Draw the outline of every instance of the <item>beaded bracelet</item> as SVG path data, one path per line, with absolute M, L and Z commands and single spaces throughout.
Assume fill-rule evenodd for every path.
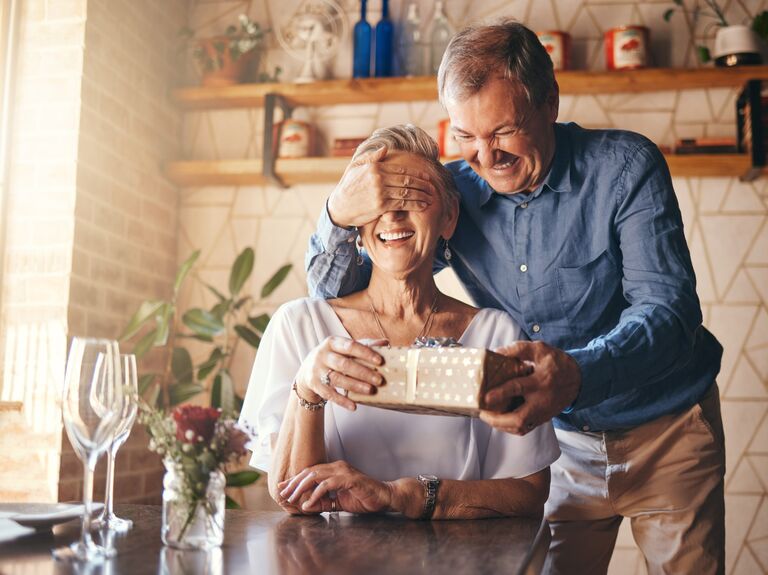
M 315 411 L 319 410 L 323 408 L 328 401 L 322 398 L 320 402 L 314 403 L 306 400 L 300 396 L 297 387 L 297 383 L 294 381 L 292 385 L 292 389 L 295 393 L 298 399 L 300 406 L 305 409 L 309 411 Z

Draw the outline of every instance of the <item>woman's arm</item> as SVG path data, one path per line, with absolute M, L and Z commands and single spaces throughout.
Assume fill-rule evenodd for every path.
M 549 494 L 550 472 L 548 468 L 522 478 L 485 479 L 481 480 L 441 480 L 437 493 L 436 504 L 432 519 L 475 519 L 510 516 L 525 516 L 538 517 L 543 515 L 544 506 Z M 419 518 L 423 510 L 425 499 L 424 486 L 415 478 L 403 478 L 392 483 L 392 494 L 391 510 L 398 511 L 411 518 Z
M 282 493 L 295 505 L 300 505 L 304 513 L 317 513 L 330 510 L 327 504 L 329 494 L 335 491 L 338 509 L 358 513 L 399 512 L 410 518 L 417 519 L 422 515 L 426 495 L 423 485 L 415 478 L 403 478 L 389 482 L 376 480 L 362 473 L 343 461 L 316 465 L 305 469 L 297 475 L 279 484 Z M 522 478 L 513 478 L 478 480 L 442 480 L 437 492 L 436 506 L 432 519 L 473 519 L 509 516 L 541 516 L 549 491 L 550 473 L 548 468 Z
M 373 393 L 373 386 L 382 384 L 381 376 L 373 370 L 358 363 L 355 359 L 361 359 L 375 364 L 380 362 L 382 358 L 367 346 L 346 338 L 328 337 L 305 358 L 295 378 L 295 385 L 288 400 L 278 436 L 273 445 L 273 455 L 269 478 L 269 491 L 274 500 L 289 513 L 301 513 L 300 509 L 292 502 L 287 502 L 276 486 L 286 478 L 294 476 L 304 469 L 326 461 L 326 453 L 324 439 L 324 402 L 331 401 L 349 410 L 355 410 L 356 404 L 335 390 L 336 387 L 353 390 L 361 393 Z M 322 381 L 325 376 L 329 377 L 330 385 L 325 385 Z M 306 406 L 302 406 L 302 399 Z M 313 404 L 316 408 L 310 409 Z

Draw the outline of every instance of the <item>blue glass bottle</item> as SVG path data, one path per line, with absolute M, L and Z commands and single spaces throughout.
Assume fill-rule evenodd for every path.
M 389 77 L 393 75 L 393 59 L 394 26 L 392 22 L 389 18 L 388 7 L 388 0 L 382 0 L 382 11 L 381 20 L 376 24 L 375 45 L 375 77 Z
M 367 0 L 361 0 L 361 15 L 360 20 L 354 25 L 353 62 L 353 78 L 363 78 L 370 77 L 371 71 L 372 26 L 366 20 L 366 16 Z

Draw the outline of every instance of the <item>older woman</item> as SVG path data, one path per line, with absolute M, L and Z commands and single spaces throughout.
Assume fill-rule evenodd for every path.
M 359 228 L 360 240 L 372 263 L 371 281 L 365 290 L 331 301 L 303 299 L 283 305 L 275 314 L 262 340 L 247 392 L 242 418 L 256 425 L 259 436 L 251 465 L 268 470 L 270 494 L 287 511 L 295 514 L 342 510 L 361 513 L 395 511 L 412 518 L 450 519 L 541 514 L 549 491 L 549 466 L 560 454 L 551 424 L 542 425 L 523 437 L 503 433 L 474 418 L 410 414 L 357 405 L 344 395 L 346 390 L 372 394 L 385 381 L 364 363 L 381 364 L 382 358 L 363 341 L 409 346 L 419 336 L 452 337 L 467 347 L 495 348 L 520 338 L 520 329 L 505 312 L 491 309 L 476 309 L 439 292 L 433 279 L 432 264 L 436 249 L 446 249 L 458 218 L 458 197 L 451 176 L 439 162 L 437 146 L 425 132 L 411 125 L 378 130 L 357 149 L 356 157 L 386 146 L 388 151 L 382 168 L 394 171 L 407 164 L 423 166 L 422 179 L 436 189 L 422 211 L 391 211 Z

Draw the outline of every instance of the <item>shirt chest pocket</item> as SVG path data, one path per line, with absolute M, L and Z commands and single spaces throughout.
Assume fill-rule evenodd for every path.
M 616 298 L 621 297 L 621 274 L 620 269 L 606 249 L 592 260 L 578 267 L 561 267 L 556 270 L 558 292 L 563 313 L 572 329 L 582 332 L 590 332 L 595 325 L 600 323 L 606 312 L 612 308 Z

